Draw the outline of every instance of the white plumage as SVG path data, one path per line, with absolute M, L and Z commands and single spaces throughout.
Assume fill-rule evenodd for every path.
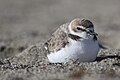
M 69 62 L 71 60 L 75 60 L 76 61 L 77 60 L 81 62 L 82 61 L 94 61 L 95 60 L 99 50 L 99 46 L 97 41 L 94 42 L 93 40 L 84 40 L 79 42 L 77 41 L 70 40 L 70 43 L 71 45 L 67 47 L 67 46 L 64 48 L 63 48 L 59 51 L 52 53 L 52 52 L 48 55 L 47 56 L 50 62 L 54 63 Z

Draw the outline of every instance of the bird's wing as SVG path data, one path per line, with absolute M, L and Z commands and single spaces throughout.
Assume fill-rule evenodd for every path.
M 69 33 L 68 28 L 69 23 L 67 23 L 62 25 L 61 24 L 60 28 L 59 28 L 52 34 L 51 38 L 47 40 L 45 44 L 45 48 L 50 52 L 55 52 L 60 50 L 60 49 L 65 47 L 66 45 L 67 43 L 68 45 L 68 38 L 67 40 L 68 36 L 68 31 Z

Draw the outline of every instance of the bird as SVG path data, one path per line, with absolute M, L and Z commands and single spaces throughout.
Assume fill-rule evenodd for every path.
M 92 22 L 91 21 L 87 19 L 76 18 L 72 20 L 71 21 L 60 26 L 52 35 L 45 43 L 45 44 L 44 48 L 48 51 L 47 56 L 48 59 L 50 63 L 67 63 L 71 61 L 84 62 L 90 62 L 95 60 L 100 49 L 99 42 L 97 37 L 98 35 L 94 30 L 94 26 Z

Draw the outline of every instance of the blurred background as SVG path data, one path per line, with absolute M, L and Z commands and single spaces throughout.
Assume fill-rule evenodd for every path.
M 99 34 L 99 39 L 101 43 L 105 46 L 109 48 L 113 48 L 118 49 L 120 48 L 120 40 L 119 42 L 120 34 L 120 0 L 0 0 L 0 58 L 3 59 L 21 52 L 26 48 L 31 45 L 39 42 L 47 40 L 56 29 L 61 25 L 65 23 L 70 21 L 75 18 L 85 18 L 89 19 L 94 23 L 96 32 Z

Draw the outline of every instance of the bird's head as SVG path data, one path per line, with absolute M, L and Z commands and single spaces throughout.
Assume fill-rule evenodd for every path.
M 93 39 L 95 35 L 96 37 L 97 33 L 94 32 L 94 27 L 93 23 L 89 20 L 85 19 L 81 19 L 77 18 L 77 19 L 72 20 L 69 25 L 69 30 L 71 35 L 72 34 L 78 36 L 84 39 Z

